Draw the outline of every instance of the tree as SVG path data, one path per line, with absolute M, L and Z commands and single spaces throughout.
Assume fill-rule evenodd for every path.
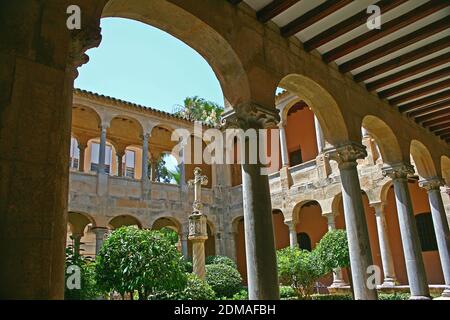
M 216 103 L 206 100 L 197 96 L 188 97 L 184 100 L 183 105 L 178 105 L 175 109 L 174 114 L 185 118 L 191 121 L 200 121 L 205 124 L 216 127 L 220 126 L 221 116 L 223 112 L 223 108 Z
M 97 258 L 96 270 L 96 279 L 101 289 L 108 293 L 115 291 L 123 296 L 128 292 L 132 298 L 135 291 L 137 292 L 140 300 L 146 299 L 150 296 L 160 292 L 181 290 L 186 286 L 187 278 L 183 258 L 171 241 L 164 233 L 158 231 L 142 230 L 130 226 L 117 229 L 105 240 Z
M 288 248 L 290 247 L 277 251 L 278 271 L 279 279 L 280 283 L 284 285 L 290 286 L 296 291 L 297 295 L 300 299 L 309 299 L 313 291 L 315 282 L 325 274 L 323 266 L 318 257 L 314 251 L 311 252 L 297 248 Z
M 170 183 L 175 182 L 176 184 L 180 184 L 181 172 L 179 166 L 177 166 L 174 170 L 170 170 L 167 166 L 166 160 L 169 155 L 165 154 L 164 154 L 157 160 L 156 165 L 156 181 L 162 182 L 165 183 Z M 148 167 L 148 171 L 151 172 L 151 162 L 149 161 Z

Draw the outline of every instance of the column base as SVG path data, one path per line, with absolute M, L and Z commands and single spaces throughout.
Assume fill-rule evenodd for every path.
M 450 287 L 446 286 L 446 287 L 443 292 L 442 291 L 441 297 L 446 298 L 450 298 Z
M 383 288 L 392 288 L 396 286 L 397 284 L 397 282 L 395 278 L 385 278 L 383 282 L 380 287 Z
M 336 280 L 328 287 L 331 288 L 340 288 L 348 286 L 348 284 L 344 282 L 346 281 L 340 280 Z
M 429 296 L 412 296 L 408 299 L 411 300 L 430 300 L 433 299 Z

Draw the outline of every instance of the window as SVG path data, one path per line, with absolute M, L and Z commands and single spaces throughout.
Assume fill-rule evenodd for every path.
M 135 152 L 130 150 L 126 150 L 125 155 L 125 157 L 123 157 L 123 162 L 125 170 L 125 176 L 134 179 L 135 171 Z
M 294 166 L 302 163 L 302 155 L 301 148 L 298 148 L 298 149 L 289 153 L 290 165 L 290 166 Z
M 75 138 L 71 138 L 70 155 L 70 168 L 74 169 L 78 169 L 79 163 L 79 152 L 78 143 L 76 139 Z
M 434 251 L 438 250 L 437 245 L 431 213 L 422 213 L 415 216 L 416 223 L 420 240 L 422 251 Z
M 310 251 L 312 250 L 311 241 L 311 240 L 307 233 L 303 233 L 303 232 L 297 234 L 297 238 L 300 250 L 301 249 Z
M 91 171 L 97 172 L 98 170 L 99 153 L 100 145 L 97 143 L 92 143 L 91 150 Z M 109 174 L 110 172 L 112 160 L 112 150 L 111 146 L 106 146 L 105 161 L 105 172 Z

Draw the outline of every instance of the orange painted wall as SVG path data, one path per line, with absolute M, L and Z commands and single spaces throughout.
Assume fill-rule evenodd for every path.
M 386 211 L 386 217 L 391 248 L 394 259 L 394 265 L 398 281 L 402 284 L 408 284 L 405 262 L 401 240 L 399 225 L 396 208 L 394 191 L 392 187 L 388 193 Z M 437 250 L 435 251 L 423 252 L 422 254 L 424 261 L 428 283 L 431 284 L 443 284 L 444 282 L 442 270 L 440 263 L 438 252 Z M 414 213 L 416 215 L 421 213 L 430 212 L 427 193 L 419 187 L 417 182 L 408 184 L 413 205 Z
M 302 158 L 304 162 L 315 159 L 318 154 L 317 143 L 314 122 L 314 113 L 306 107 L 287 116 L 286 136 L 288 149 L 289 153 L 296 150 L 300 145 L 302 152 Z

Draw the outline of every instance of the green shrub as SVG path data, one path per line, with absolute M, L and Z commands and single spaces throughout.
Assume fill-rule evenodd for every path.
M 379 293 L 378 298 L 380 300 L 409 300 L 410 298 L 410 294 L 406 293 L 389 293 L 391 294 L 383 293 Z
M 333 269 L 340 268 L 345 268 L 349 266 L 350 262 L 348 243 L 346 231 L 344 230 L 334 230 L 326 233 L 323 237 L 319 242 L 314 250 L 316 253 L 318 258 L 321 262 L 323 269 L 324 274 L 331 273 Z
M 318 279 L 324 275 L 323 271 L 323 267 L 315 252 L 311 252 L 297 248 L 288 248 L 290 247 L 277 251 L 278 270 L 279 280 L 282 285 L 290 286 L 296 291 L 297 295 L 301 300 L 307 298 L 313 293 L 314 286 Z
M 248 290 L 247 288 L 243 288 L 237 293 L 233 295 L 232 300 L 248 300 Z
M 279 291 L 281 300 L 296 300 L 298 297 L 296 292 L 292 287 L 288 286 L 280 286 Z
M 231 298 L 235 294 L 239 292 L 242 288 L 242 279 L 237 269 L 225 264 L 211 264 L 206 266 L 206 281 L 211 287 L 214 291 L 217 297 L 224 297 Z
M 313 294 L 311 297 L 312 300 L 352 300 L 352 296 L 348 294 Z
M 208 256 L 206 259 L 206 265 L 217 264 L 223 264 L 228 265 L 234 268 L 237 268 L 237 266 L 235 262 L 230 258 L 225 256 Z
M 183 300 L 215 300 L 215 293 L 209 284 L 205 281 L 199 278 L 194 274 L 188 274 L 188 279 L 186 287 L 178 296 L 178 299 Z

